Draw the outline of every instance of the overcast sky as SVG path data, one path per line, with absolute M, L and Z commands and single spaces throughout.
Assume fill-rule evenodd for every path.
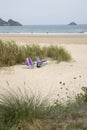
M 77 23 L 78 24 L 87 24 L 87 0 L 0 0 L 0 18 L 1 18 L 7 21 L 8 19 L 12 19 L 18 21 L 23 24 L 26 25 L 33 25 L 54 24 L 67 24 L 73 21 Z

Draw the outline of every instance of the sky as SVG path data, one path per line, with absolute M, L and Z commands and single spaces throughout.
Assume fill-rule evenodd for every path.
M 75 22 L 78 24 L 87 24 L 87 0 L 0 0 L 0 18 L 1 18 L 6 21 L 8 21 L 8 19 L 12 19 L 19 22 L 24 25 L 48 25 L 69 24 L 69 23 L 74 21 Z

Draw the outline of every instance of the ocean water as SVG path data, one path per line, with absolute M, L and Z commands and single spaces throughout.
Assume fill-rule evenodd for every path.
M 0 26 L 0 33 L 87 33 L 87 25 L 25 25 L 23 26 Z

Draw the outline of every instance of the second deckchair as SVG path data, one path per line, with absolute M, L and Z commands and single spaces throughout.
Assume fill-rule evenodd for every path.
M 38 57 L 36 58 L 37 66 L 37 67 L 41 67 L 47 64 L 47 61 L 46 60 L 42 60 Z

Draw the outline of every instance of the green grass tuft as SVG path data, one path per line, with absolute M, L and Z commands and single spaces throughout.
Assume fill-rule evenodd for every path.
M 28 91 L 22 92 L 19 88 L 18 91 L 13 93 L 8 91 L 7 90 L 7 94 L 1 94 L 0 97 L 0 130 L 58 130 L 65 130 L 63 129 L 72 130 L 83 129 L 87 129 L 87 103 L 85 99 L 86 99 L 87 93 L 87 88 L 85 87 L 83 88 L 84 92 L 82 95 L 82 93 L 76 96 L 76 99 L 73 101 L 68 101 L 64 104 L 55 100 L 54 104 L 49 106 L 46 101 L 47 100 L 42 100 L 41 102 L 41 98 L 34 95 L 28 95 L 30 94 L 26 92 Z
M 30 45 L 22 46 L 24 45 L 20 46 L 19 46 L 12 41 L 8 42 L 6 42 L 6 43 L 0 40 L 0 66 L 9 66 L 17 64 L 25 63 L 26 56 L 27 57 L 31 57 L 33 61 L 34 61 L 37 56 L 41 57 L 39 58 L 44 58 L 48 57 L 54 59 L 52 60 L 57 60 L 58 62 L 65 61 L 67 62 L 71 60 L 72 59 L 71 56 L 66 49 L 62 48 L 64 47 L 50 46 L 46 47 L 46 46 L 41 48 L 39 45 L 32 45 L 28 46 Z
M 7 128 L 10 128 L 19 126 L 19 124 L 24 123 L 28 124 L 29 125 L 28 123 L 30 122 L 31 123 L 35 121 L 36 123 L 38 120 L 38 123 L 40 119 L 42 120 L 46 115 L 48 110 L 47 109 L 47 105 L 45 101 L 41 101 L 39 97 L 35 97 L 35 95 L 30 96 L 28 93 L 22 93 L 21 89 L 20 91 L 12 93 L 9 91 L 7 95 L 0 95 L 0 121 L 1 125 L 4 124 L 5 124 Z

